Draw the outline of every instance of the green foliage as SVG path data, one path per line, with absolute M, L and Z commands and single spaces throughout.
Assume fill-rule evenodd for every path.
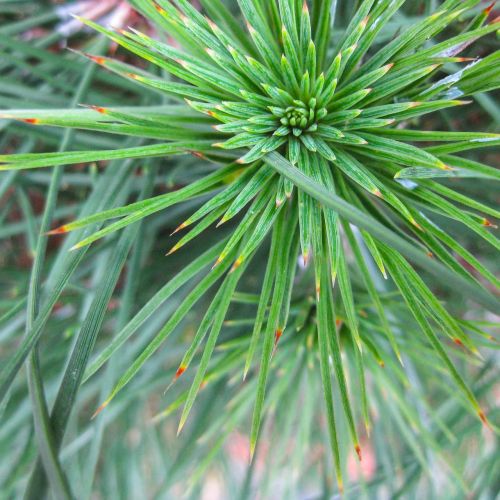
M 28 421 L 26 383 L 19 374 L 25 365 L 34 426 L 14 436 L 25 447 L 14 466 L 0 472 L 7 492 L 19 492 L 18 477 L 27 478 L 27 465 L 38 459 L 25 487 L 27 498 L 43 496 L 48 486 L 57 497 L 71 498 L 78 483 L 87 483 L 84 498 L 90 495 L 99 455 L 107 473 L 123 450 L 117 440 L 106 450 L 104 428 L 112 424 L 125 433 L 128 418 L 117 419 L 125 410 L 136 413 L 146 395 L 162 393 L 168 372 L 167 407 L 154 405 L 155 422 L 161 422 L 182 407 L 178 429 L 190 428 L 180 452 L 153 445 L 169 474 L 152 467 L 159 489 L 166 492 L 194 466 L 187 494 L 197 495 L 198 483 L 234 429 L 248 427 L 250 464 L 241 497 L 250 495 L 257 462 L 284 454 L 295 425 L 297 432 L 289 463 L 293 472 L 286 490 L 295 494 L 307 483 L 306 457 L 315 440 L 329 445 L 315 479 L 325 494 L 344 489 L 356 496 L 386 485 L 395 497 L 413 488 L 440 463 L 462 496 L 479 487 L 460 478 L 461 464 L 448 458 L 478 436 L 474 418 L 496 431 L 481 405 L 494 384 L 494 366 L 482 361 L 496 346 L 488 321 L 474 321 L 455 305 L 497 313 L 499 280 L 462 237 L 464 230 L 496 253 L 500 243 L 491 230 L 500 211 L 467 190 L 475 183 L 499 181 L 499 171 L 474 154 L 498 145 L 500 134 L 488 131 L 423 129 L 423 120 L 442 115 L 444 124 L 478 100 L 494 118 L 499 112 L 484 93 L 499 88 L 497 50 L 472 58 L 463 54 L 480 41 L 489 40 L 500 26 L 476 0 L 421 2 L 428 15 L 412 12 L 403 0 L 359 1 L 238 0 L 238 10 L 217 0 L 202 1 L 203 15 L 187 0 L 130 1 L 159 32 L 106 28 L 91 20 L 77 18 L 98 35 L 82 42 L 77 54 L 55 55 L 11 36 L 25 29 L 14 21 L 3 30 L 1 45 L 14 61 L 2 63 L 8 76 L 0 89 L 6 153 L 0 156 L 0 195 L 15 185 L 24 233 L 34 260 L 28 275 L 12 280 L 22 284 L 13 301 L 2 294 L 0 324 L 3 329 L 0 392 L 6 429 L 17 419 L 17 406 L 24 422 Z M 67 341 L 52 334 L 54 309 L 62 300 L 80 304 Z M 348 459 L 353 454 L 362 459 L 365 444 L 377 461 L 376 475 L 356 483 Z M 49 184 L 41 219 L 34 215 L 25 189 L 37 183 Z M 62 457 L 78 453 L 79 446 L 87 447 L 81 480 L 70 472 Z M 134 458 L 122 458 L 112 480 L 95 478 L 105 495 L 112 482 L 120 483 Z M 492 482 L 495 457 L 485 454 L 478 466 L 486 493 Z M 167 257 L 161 257 L 162 231 L 177 234 Z M 89 418 L 98 399 L 89 437 L 79 429 L 78 415 Z M 60 203 L 66 182 L 79 197 L 70 204 Z M 48 237 L 70 233 L 54 255 Z M 121 300 L 110 327 L 106 322 L 114 295 Z M 160 431 L 143 427 L 150 441 L 165 440 Z M 121 48 L 116 57 L 103 56 L 108 42 Z M 262 431 L 270 432 L 271 451 L 262 451 Z M 32 66 L 34 72 L 25 84 L 20 70 Z M 397 470 L 404 476 L 401 484 L 390 480 Z M 43 354 L 49 342 L 53 345 L 52 360 Z M 1 447 L 10 441 L 6 430 L 0 434 Z M 0 236 L 6 238 L 14 231 L 8 224 Z M 208 452 L 193 466 L 193 457 Z M 438 487 L 430 480 L 429 495 Z

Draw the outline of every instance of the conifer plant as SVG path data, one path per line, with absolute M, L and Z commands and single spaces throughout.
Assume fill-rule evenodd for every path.
M 499 170 L 470 157 L 469 151 L 499 146 L 499 133 L 424 130 L 418 127 L 423 116 L 470 105 L 474 96 L 500 87 L 498 50 L 480 57 L 470 56 L 474 42 L 497 32 L 500 24 L 478 0 L 445 0 L 433 13 L 397 32 L 381 46 L 377 37 L 404 7 L 405 0 L 362 0 L 343 31 L 334 30 L 336 2 L 329 0 L 241 0 L 224 3 L 220 0 L 201 0 L 201 11 L 186 0 L 134 0 L 130 2 L 158 31 L 147 35 L 136 29 L 112 29 L 79 17 L 80 21 L 121 47 L 120 54 L 133 54 L 133 59 L 83 52 L 77 55 L 161 97 L 163 104 L 147 106 L 105 106 L 96 101 L 78 109 L 8 110 L 1 118 L 20 121 L 35 127 L 63 127 L 120 135 L 142 141 L 117 148 L 2 155 L 0 169 L 12 171 L 143 158 L 145 178 L 152 158 L 158 171 L 191 154 L 203 170 L 183 186 L 162 194 L 143 189 L 140 199 L 83 215 L 58 227 L 46 228 L 44 239 L 72 232 L 69 246 L 75 267 L 92 246 L 114 240 L 119 253 L 127 230 L 151 216 L 191 202 L 191 215 L 176 222 L 167 256 L 203 248 L 203 253 L 186 264 L 91 358 L 97 335 L 76 342 L 69 363 L 77 375 L 61 384 L 59 415 L 63 415 L 63 393 L 73 382 L 73 400 L 81 383 L 100 376 L 100 371 L 168 298 L 180 295 L 179 305 L 115 380 L 110 394 L 98 403 L 94 418 L 101 418 L 160 349 L 170 349 L 167 340 L 194 310 L 201 316 L 168 386 L 166 397 L 187 377 L 190 383 L 165 413 L 182 406 L 179 431 L 185 426 L 200 391 L 212 381 L 230 377 L 245 397 L 240 419 L 250 417 L 250 459 L 254 455 L 268 407 L 281 404 L 274 379 L 281 370 L 288 379 L 310 369 L 323 395 L 322 409 L 337 486 L 342 491 L 345 457 L 352 449 L 360 460 L 364 459 L 360 436 L 371 430 L 371 387 L 404 377 L 414 348 L 433 360 L 428 369 L 448 384 L 462 404 L 486 426 L 494 427 L 452 358 L 457 353 L 475 364 L 495 341 L 488 332 L 468 321 L 448 302 L 459 294 L 485 311 L 499 312 L 497 276 L 453 234 L 458 224 L 498 251 L 494 222 L 500 211 L 462 191 L 465 182 L 449 183 L 450 179 L 499 181 Z M 35 324 L 0 371 L 2 400 L 44 330 Z M 248 304 L 246 328 L 231 336 L 226 332 L 234 303 Z M 60 447 L 68 416 L 57 419 L 55 447 Z M 244 294 L 245 284 L 252 275 L 260 276 L 256 294 Z M 196 277 L 195 285 L 183 296 L 178 290 Z M 465 17 L 469 20 L 462 31 L 452 30 Z M 441 295 L 437 297 L 433 279 L 438 281 Z M 229 354 L 219 362 L 218 349 Z

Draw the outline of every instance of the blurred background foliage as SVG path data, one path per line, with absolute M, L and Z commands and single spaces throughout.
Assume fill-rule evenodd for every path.
M 204 386 L 186 428 L 176 437 L 179 412 L 191 382 L 189 374 L 164 394 L 209 302 L 198 304 L 134 380 L 97 419 L 90 420 L 97 404 L 107 395 L 118 377 L 150 340 L 196 283 L 191 279 L 163 303 L 98 373 L 86 379 L 74 404 L 59 458 L 76 498 L 307 498 L 332 498 L 336 489 L 327 442 L 317 356 L 314 346 L 313 291 L 302 278 L 308 270 L 299 271 L 298 282 L 304 284 L 292 302 L 291 321 L 298 333 L 285 338 L 276 354 L 263 435 L 251 466 L 248 461 L 250 420 L 257 377 L 242 382 L 241 362 L 248 348 L 264 267 L 256 258 L 240 287 Z M 360 425 L 364 461 L 359 464 L 348 446 L 347 422 L 339 422 L 346 457 L 345 498 L 495 498 L 500 488 L 498 437 L 464 409 L 464 403 L 433 361 L 430 351 L 412 332 L 418 328 L 388 283 L 380 283 L 381 296 L 395 331 L 404 332 L 404 369 L 390 356 L 374 351 L 368 359 L 368 392 L 371 408 L 370 434 Z M 230 228 L 205 232 L 202 242 L 169 257 L 163 256 L 176 240 L 168 236 L 199 202 L 190 202 L 145 219 L 133 231 L 111 236 L 93 247 L 81 258 L 67 254 L 72 239 L 50 238 L 44 267 L 42 296 L 69 269 L 72 275 L 48 317 L 37 350 L 47 401 L 52 404 L 77 334 L 83 327 L 98 337 L 95 352 L 99 353 L 162 286 Z M 66 49 L 115 54 L 119 58 L 143 65 L 71 17 L 71 12 L 113 27 L 134 26 L 155 36 L 154 28 L 133 9 L 133 1 L 107 0 L 63 2 L 44 0 L 0 0 L 0 108 L 69 108 L 84 104 L 107 106 L 166 104 L 163 97 L 111 74 Z M 52 176 L 50 170 L 0 172 L 0 364 L 14 352 L 25 330 L 27 289 L 43 211 Z M 76 166 L 61 173 L 55 217 L 58 225 L 91 211 L 121 205 L 149 190 L 157 194 L 175 190 L 206 174 L 207 164 L 194 156 Z M 27 486 L 38 452 L 25 369 L 14 382 L 8 398 L 0 408 L 0 498 L 20 498 Z M 124 137 L 88 131 L 33 127 L 17 121 L 0 120 L 0 150 L 4 153 L 124 147 Z M 419 119 L 418 127 L 423 130 L 498 131 L 500 110 L 494 94 L 475 96 L 473 105 L 440 111 Z M 498 422 L 498 358 L 490 348 L 482 359 L 469 357 L 457 346 L 451 346 L 454 359 L 493 422 Z M 494 335 L 498 317 L 474 309 L 465 297 L 443 288 L 438 280 L 423 274 L 436 293 L 446 301 L 472 334 L 479 328 Z M 439 7 L 439 0 L 414 0 L 407 4 L 382 31 L 375 48 Z M 493 248 L 458 227 L 452 233 L 467 249 L 494 271 L 500 268 Z M 450 179 L 448 183 L 463 183 L 467 193 L 492 206 L 499 206 L 500 192 L 489 180 Z M 365 310 L 371 302 L 358 278 L 354 290 L 362 327 L 376 332 L 377 325 Z M 338 2 L 335 30 L 341 33 L 360 2 Z M 476 57 L 496 51 L 499 42 L 491 35 L 476 43 L 465 56 Z M 484 149 L 470 156 L 490 165 L 499 165 L 499 151 Z M 468 25 L 472 16 L 489 5 L 485 2 L 452 26 L 455 34 Z M 349 364 L 349 342 L 345 336 L 344 351 L 350 377 L 355 377 L 355 367 Z M 140 139 L 126 139 L 128 146 L 140 145 Z M 235 1 L 225 3 L 236 12 Z

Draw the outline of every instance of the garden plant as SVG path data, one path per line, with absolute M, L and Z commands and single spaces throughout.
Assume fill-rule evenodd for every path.
M 499 19 L 492 4 L 474 0 L 154 0 L 53 2 L 0 0 L 0 455 L 0 498 L 333 498 L 494 498 L 498 490 L 498 368 L 499 260 L 498 255 L 500 110 L 494 96 L 500 85 Z

